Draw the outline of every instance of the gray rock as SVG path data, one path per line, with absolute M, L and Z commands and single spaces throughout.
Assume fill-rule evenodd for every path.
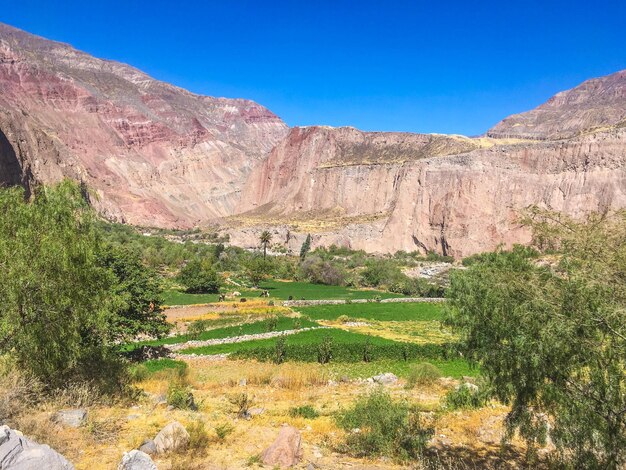
M 371 378 L 374 382 L 385 385 L 393 384 L 397 382 L 399 378 L 394 374 L 389 372 L 387 373 L 380 374 Z
M 472 383 L 466 382 L 459 386 L 461 387 L 458 388 L 464 388 L 468 390 L 473 393 L 478 393 L 479 389 L 479 387 Z
M 158 454 L 161 454 L 186 448 L 189 443 L 190 437 L 183 425 L 176 421 L 173 421 L 164 427 L 157 435 L 154 440 L 155 447 Z
M 131 450 L 130 452 L 124 453 L 122 459 L 117 468 L 119 470 L 157 470 L 157 467 L 149 455 L 139 450 Z
M 150 439 L 143 442 L 141 446 L 140 445 L 139 450 L 146 454 L 151 455 L 153 455 L 157 453 L 157 449 L 154 440 Z
M 254 407 L 249 409 L 247 414 L 251 417 L 260 415 L 264 413 L 266 409 L 258 407 Z
M 87 411 L 84 409 L 68 409 L 66 410 L 61 410 L 56 413 L 53 418 L 53 421 L 57 423 L 68 427 L 77 428 L 81 426 L 85 422 L 87 415 Z
M 41 469 L 52 470 L 74 470 L 74 466 L 61 455 L 46 445 L 39 444 L 24 437 L 19 433 L 11 429 L 7 426 L 0 426 L 0 469 L 5 470 L 37 470 Z

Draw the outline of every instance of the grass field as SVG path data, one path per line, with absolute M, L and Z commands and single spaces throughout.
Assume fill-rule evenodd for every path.
M 223 288 L 222 291 L 227 294 L 236 291 L 241 293 L 242 297 L 251 298 L 259 297 L 262 290 L 267 290 L 273 299 L 286 300 L 291 296 L 295 299 L 317 300 L 324 299 L 372 299 L 376 297 L 385 298 L 404 297 L 400 294 L 396 294 L 375 290 L 367 290 L 351 289 L 339 286 L 332 286 L 302 282 L 293 282 L 270 280 L 262 283 L 259 288 L 255 290 L 240 288 L 234 286 L 227 289 Z M 172 289 L 164 291 L 164 305 L 185 305 L 218 302 L 218 294 L 190 294 Z
M 363 320 L 392 321 L 426 321 L 441 320 L 443 317 L 443 305 L 436 303 L 382 303 L 372 302 L 372 303 L 299 307 L 294 309 L 314 320 L 336 320 L 341 316 L 345 315 L 352 319 Z
M 195 336 L 187 334 L 176 336 L 163 338 L 158 340 L 144 341 L 133 343 L 130 348 L 146 345 L 155 346 L 182 343 L 193 340 L 199 340 L 203 341 L 207 340 L 224 338 L 263 333 L 270 331 L 281 331 L 319 326 L 317 323 L 303 318 L 277 317 L 275 325 L 270 325 L 268 320 L 259 321 L 226 327 L 207 330 Z

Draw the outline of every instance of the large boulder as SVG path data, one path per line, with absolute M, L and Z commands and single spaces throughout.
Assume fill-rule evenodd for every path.
M 26 438 L 16 431 L 6 426 L 0 426 L 0 470 L 37 470 L 41 469 L 52 470 L 74 470 L 74 466 L 60 454 L 55 451 L 48 446 L 39 444 Z
M 157 467 L 149 455 L 139 450 L 132 450 L 124 454 L 121 461 L 118 466 L 117 470 L 157 470 Z
M 87 415 L 87 411 L 84 409 L 67 409 L 65 410 L 61 410 L 56 413 L 53 418 L 53 421 L 57 423 L 68 427 L 77 428 L 81 426 L 85 422 Z
M 157 435 L 154 440 L 157 453 L 160 454 L 175 451 L 186 448 L 189 444 L 190 438 L 189 434 L 182 424 L 176 421 L 173 421 L 166 425 Z
M 285 467 L 290 467 L 295 465 L 299 462 L 301 455 L 301 437 L 299 431 L 295 428 L 291 426 L 283 426 L 273 444 L 264 451 L 261 456 L 262 462 L 266 465 Z

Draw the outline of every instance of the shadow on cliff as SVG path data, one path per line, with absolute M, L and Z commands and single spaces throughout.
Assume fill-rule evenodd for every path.
M 28 193 L 28 181 L 23 172 L 22 166 L 13 147 L 2 130 L 0 130 L 0 187 L 20 185 L 25 187 Z

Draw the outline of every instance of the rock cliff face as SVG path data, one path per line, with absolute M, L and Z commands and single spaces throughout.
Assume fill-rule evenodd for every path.
M 50 183 L 66 177 L 84 181 L 96 192 L 95 205 L 108 217 L 139 225 L 188 227 L 217 216 L 229 215 L 238 201 L 242 184 L 250 170 L 287 133 L 287 126 L 268 110 L 249 100 L 215 98 L 197 95 L 156 80 L 129 66 L 115 62 L 96 59 L 67 45 L 45 40 L 0 23 L 0 184 Z
M 506 119 L 488 133 L 491 137 L 472 139 L 455 136 L 366 133 L 350 128 L 295 128 L 249 176 L 239 208 L 244 214 L 238 218 L 252 226 L 260 221 L 292 221 L 305 227 L 295 230 L 277 229 L 295 251 L 307 229 L 312 232 L 314 244 L 336 243 L 370 251 L 421 250 L 463 256 L 505 245 L 528 242 L 531 234 L 517 222 L 520 211 L 532 204 L 578 216 L 593 211 L 626 208 L 626 93 L 626 71 L 602 79 L 592 80 L 568 92 L 561 93 L 534 111 Z M 258 228 L 251 226 L 230 232 L 237 243 L 255 245 Z

